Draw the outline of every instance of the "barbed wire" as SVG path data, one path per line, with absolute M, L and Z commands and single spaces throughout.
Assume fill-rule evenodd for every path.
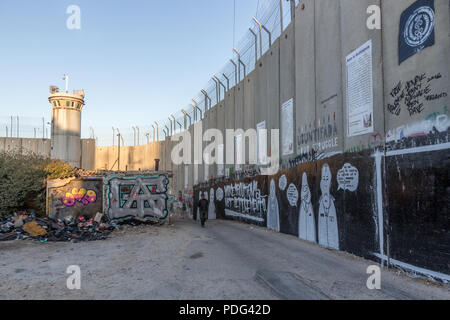
M 179 132 L 184 131 L 184 126 L 185 120 L 189 125 L 189 115 L 193 123 L 200 120 L 200 115 L 195 109 L 195 102 L 203 115 L 207 109 L 214 106 L 218 100 L 217 92 L 221 92 L 220 101 L 223 96 L 223 89 L 219 84 L 219 90 L 216 90 L 216 83 L 211 79 L 204 85 L 204 89 L 207 94 L 209 99 L 201 92 L 197 93 L 189 104 L 184 109 L 187 115 L 180 110 L 164 119 L 156 121 L 159 130 L 158 135 L 160 141 L 167 137 Z M 278 39 L 282 33 L 281 26 L 281 16 L 280 3 L 283 7 L 283 29 L 291 22 L 291 11 L 289 1 L 267 0 L 258 6 L 256 19 L 270 32 L 272 43 Z M 255 68 L 255 54 L 257 54 L 259 60 L 259 47 L 255 52 L 255 45 L 260 47 L 259 35 L 260 29 L 255 21 L 251 21 L 249 29 L 238 43 L 236 49 L 240 55 L 240 59 L 245 66 L 246 75 L 250 74 Z M 241 74 L 237 76 L 234 65 L 229 61 L 217 73 L 213 74 L 226 86 L 228 90 L 237 85 L 236 80 L 240 81 L 245 76 L 242 69 Z M 267 33 L 262 30 L 262 54 L 268 51 L 270 46 Z M 237 54 L 234 54 L 232 59 L 239 70 Z M 229 89 L 228 87 L 228 82 L 225 78 L 229 79 Z M 257 35 L 256 43 L 254 34 Z M 178 124 L 183 124 L 182 129 Z M 295 5 L 299 4 L 296 0 Z M 253 35 L 250 29 L 254 32 Z M 175 120 L 171 117 L 175 117 Z

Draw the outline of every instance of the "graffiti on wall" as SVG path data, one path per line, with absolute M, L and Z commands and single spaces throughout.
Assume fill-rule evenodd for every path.
M 111 220 L 121 219 L 135 217 L 152 220 L 165 220 L 168 216 L 168 194 L 169 178 L 165 175 L 156 175 L 158 176 L 147 177 L 143 176 L 126 178 L 122 177 L 113 177 L 107 180 L 107 214 Z
M 216 219 L 216 213 L 214 200 L 215 198 L 215 193 L 213 188 L 211 188 L 210 191 L 209 203 L 208 212 L 208 219 Z
M 336 120 L 336 113 L 333 114 L 318 120 L 318 124 L 317 128 L 312 122 L 307 126 L 297 127 L 297 151 L 298 157 L 291 162 L 289 167 L 293 167 L 303 163 L 315 161 L 321 158 L 322 155 L 338 147 L 338 126 Z
M 435 21 L 434 0 L 418 0 L 405 10 L 402 14 L 400 19 L 399 48 L 399 64 L 426 48 L 426 47 L 433 46 L 435 42 L 435 32 L 434 34 Z
M 319 238 L 319 244 L 323 246 L 338 250 L 339 250 L 339 239 L 338 228 L 335 204 L 335 199 L 330 193 L 332 178 L 332 174 L 328 164 L 324 164 L 322 168 L 322 172 L 320 185 L 321 195 L 319 202 L 318 234 Z
M 386 137 L 387 148 L 388 150 L 409 148 L 427 145 L 432 145 L 445 143 L 449 142 L 449 135 L 450 121 L 448 115 L 448 106 L 443 106 L 443 112 L 434 112 L 430 114 L 422 121 L 411 124 L 403 125 L 388 131 Z
M 225 193 L 225 216 L 243 218 L 255 222 L 261 223 L 265 221 L 265 217 L 267 213 L 266 199 L 267 197 L 261 190 L 260 186 L 258 185 L 258 181 L 253 181 L 249 183 L 239 182 L 241 183 L 233 183 L 224 187 Z
M 279 209 L 278 200 L 276 196 L 276 190 L 275 181 L 272 179 L 270 182 L 270 191 L 268 203 L 267 220 L 267 228 L 279 232 L 280 230 L 280 222 Z
M 66 193 L 64 197 L 61 200 L 64 206 L 69 207 L 73 207 L 78 203 L 84 206 L 86 206 L 97 201 L 97 195 L 95 191 L 91 190 L 87 190 L 84 188 L 79 189 L 75 188 L 70 192 Z
M 299 214 L 299 237 L 304 240 L 312 242 L 316 242 L 316 228 L 315 217 L 312 204 L 312 197 L 310 189 L 307 178 L 307 174 L 303 173 L 302 177 L 301 200 L 301 204 Z
M 405 82 L 399 81 L 396 85 L 390 92 L 391 101 L 387 105 L 387 111 L 394 115 L 399 116 L 403 110 L 401 106 L 405 106 L 410 116 L 422 113 L 425 109 L 426 103 L 439 100 L 448 96 L 447 92 L 433 92 L 433 86 L 437 80 L 443 79 L 440 73 L 428 76 L 425 72 L 417 75 L 412 79 Z

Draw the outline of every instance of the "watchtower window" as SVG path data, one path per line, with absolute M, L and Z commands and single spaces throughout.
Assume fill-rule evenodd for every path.
M 70 101 L 66 101 L 66 106 L 69 107 L 70 107 Z
M 54 106 L 57 107 L 57 102 L 55 101 L 53 101 Z

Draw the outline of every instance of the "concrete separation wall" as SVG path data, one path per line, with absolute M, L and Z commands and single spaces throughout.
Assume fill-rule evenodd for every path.
M 203 193 L 214 194 L 215 211 L 218 218 L 239 220 L 260 225 L 336 250 L 341 250 L 433 278 L 450 282 L 450 272 L 447 254 L 450 250 L 449 182 L 449 130 L 448 95 L 450 68 L 448 63 L 449 41 L 449 3 L 445 0 L 424 1 L 408 0 L 335 0 L 299 0 L 294 20 L 257 63 L 256 70 L 228 92 L 225 101 L 225 129 L 252 128 L 265 121 L 267 129 L 280 129 L 280 154 L 284 142 L 293 140 L 293 154 L 281 154 L 282 171 L 273 176 L 267 177 L 247 173 L 222 177 L 194 186 L 194 202 Z M 370 5 L 381 7 L 382 29 L 369 29 L 367 9 Z M 406 32 L 416 27 L 407 23 L 426 13 L 425 25 L 414 33 Z M 290 120 L 282 106 L 293 97 L 293 110 Z M 293 119 L 294 137 L 283 136 Z M 424 44 L 415 46 L 414 39 Z

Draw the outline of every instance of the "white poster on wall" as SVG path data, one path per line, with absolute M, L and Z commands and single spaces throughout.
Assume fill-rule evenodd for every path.
M 258 164 L 263 165 L 267 163 L 267 135 L 266 122 L 264 121 L 262 122 L 257 124 L 257 144 Z
M 347 81 L 347 118 L 348 128 L 347 133 L 349 137 L 357 136 L 374 132 L 373 101 L 373 86 L 372 63 L 372 41 L 370 40 L 346 57 Z
M 225 173 L 224 172 L 224 160 L 223 162 L 224 156 L 224 144 L 220 144 L 222 145 L 218 145 L 217 152 L 218 150 L 218 159 L 217 170 L 217 174 L 219 177 L 223 177 Z
M 281 135 L 282 151 L 282 155 L 285 156 L 290 155 L 294 153 L 294 125 L 293 116 L 294 118 L 293 110 L 294 100 L 293 98 L 282 104 L 281 109 Z

